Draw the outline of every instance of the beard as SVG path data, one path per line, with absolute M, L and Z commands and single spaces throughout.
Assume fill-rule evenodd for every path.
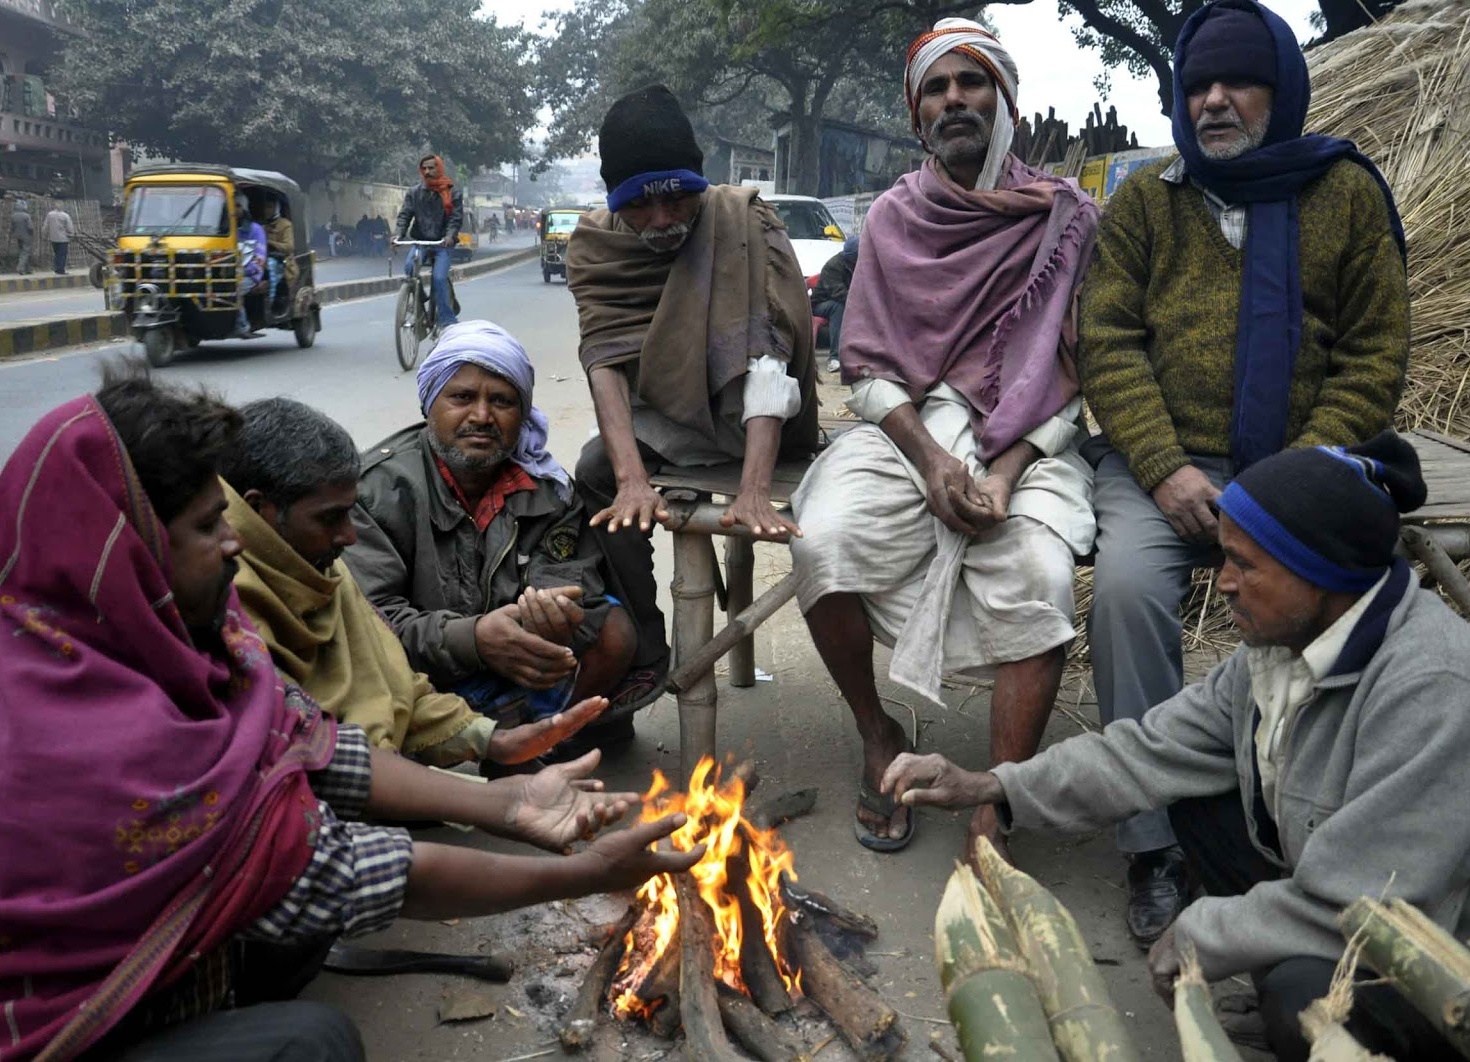
M 459 449 L 451 442 L 444 442 L 431 432 L 427 433 L 431 450 L 457 476 L 475 477 L 495 471 L 510 458 L 512 451 L 505 443 L 499 431 L 492 426 L 482 431 L 473 431 L 461 429 L 455 433 L 455 438 L 482 438 L 492 440 L 497 444 L 494 450 L 470 454 Z
M 1203 156 L 1214 161 L 1228 161 L 1239 157 L 1260 147 L 1264 140 L 1270 124 L 1272 114 L 1269 109 L 1256 121 L 1244 122 L 1233 106 L 1223 113 L 1202 114 L 1195 126 L 1198 146 Z M 1206 146 L 1201 139 L 1206 127 L 1216 127 L 1227 124 L 1236 127 L 1237 135 L 1229 142 Z
M 944 113 L 927 128 L 924 141 L 947 170 L 964 165 L 983 165 L 988 153 L 993 133 L 993 119 L 979 112 L 967 109 Z

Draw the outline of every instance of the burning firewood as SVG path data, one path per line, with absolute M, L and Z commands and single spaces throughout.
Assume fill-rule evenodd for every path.
M 736 883 L 741 920 L 744 930 L 741 943 L 740 962 L 741 975 L 751 998 L 764 1014 L 774 1017 L 791 1009 L 792 1001 L 776 961 L 764 936 L 762 916 L 751 893 L 751 872 L 748 858 L 742 854 L 729 860 L 730 878 Z
M 765 1015 L 759 1007 L 742 995 L 722 985 L 716 989 L 720 1014 L 726 1028 L 745 1049 L 763 1062 L 808 1062 L 809 1054 L 801 1044 L 775 1021 Z
M 753 802 L 746 807 L 745 818 L 750 824 L 760 830 L 768 830 L 810 813 L 815 807 L 819 793 L 818 788 L 812 787 L 777 794 L 769 799 Z
M 681 975 L 681 927 L 676 924 L 666 945 L 641 985 L 636 990 L 636 995 L 651 1012 L 648 1017 L 649 1026 L 659 1036 L 670 1039 L 677 1034 L 681 1021 L 680 979 Z
M 694 1062 L 738 1062 L 739 1057 L 728 1041 L 719 1011 L 714 973 L 714 951 L 712 927 L 706 906 L 700 898 L 693 878 L 682 874 L 674 880 L 679 909 L 681 937 L 680 1005 L 687 1057 Z
M 627 936 L 637 922 L 640 913 L 637 907 L 631 905 L 613 929 L 610 937 L 603 945 L 580 985 L 576 999 L 558 1027 L 558 1037 L 563 1047 L 569 1050 L 581 1049 L 590 1039 L 608 987 L 623 956 Z
M 783 873 L 781 880 L 781 893 L 788 907 L 801 909 L 844 931 L 868 940 L 875 940 L 879 934 L 877 925 L 870 917 L 852 910 L 822 893 L 799 886 Z
M 880 996 L 847 970 L 830 952 L 811 926 L 809 916 L 801 915 L 788 919 L 783 943 L 800 971 L 802 990 L 828 1017 L 859 1057 L 873 1062 L 894 1058 L 906 1043 L 906 1037 L 897 1023 L 898 1015 Z

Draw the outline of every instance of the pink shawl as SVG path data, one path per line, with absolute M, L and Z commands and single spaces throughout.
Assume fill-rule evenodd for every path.
M 841 359 L 844 383 L 877 377 L 902 386 L 916 403 L 939 382 L 949 383 L 969 401 L 981 459 L 988 462 L 1065 406 L 1079 390 L 1071 353 L 1075 293 L 1091 256 L 1099 210 L 1073 181 L 1050 177 L 1011 157 L 998 190 L 982 192 L 960 189 L 931 158 L 877 200 L 867 216 L 843 325 Z
M 233 592 L 221 636 L 230 660 L 195 649 L 170 593 L 167 538 L 108 419 L 89 396 L 62 405 L 31 430 L 0 474 L 0 858 L 0 1034 L 6 1059 L 72 1058 L 108 1030 L 150 990 L 167 984 L 278 901 L 307 864 L 317 807 L 303 772 L 328 762 L 335 743 L 335 727 L 306 701 L 287 698 L 262 642 L 243 618 Z

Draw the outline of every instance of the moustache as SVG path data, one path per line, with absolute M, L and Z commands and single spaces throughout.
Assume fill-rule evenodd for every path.
M 499 429 L 492 426 L 484 428 L 460 428 L 455 433 L 456 438 L 469 438 L 486 439 L 497 442 L 503 441 L 503 437 Z

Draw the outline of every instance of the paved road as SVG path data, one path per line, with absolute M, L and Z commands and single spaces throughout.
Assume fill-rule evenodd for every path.
M 89 287 L 46 292 L 19 293 L 0 296 L 0 326 L 29 322 L 37 322 L 105 312 L 103 291 Z M 318 257 L 318 276 L 320 284 L 382 276 L 388 274 L 388 259 L 352 256 L 340 258 Z M 530 233 L 518 233 L 511 236 L 503 236 L 479 254 L 499 253 L 511 249 L 531 246 L 535 241 Z M 401 264 L 401 255 L 394 260 Z
M 757 757 L 764 792 L 819 785 L 818 810 L 784 829 L 803 881 L 872 914 L 881 926 L 873 983 L 905 1017 L 910 1044 L 903 1059 L 931 1059 L 926 1042 L 935 1033 L 953 1048 L 933 959 L 933 912 L 964 838 L 964 816 L 924 811 L 911 849 L 888 857 L 864 851 L 853 841 L 852 812 L 860 749 L 848 711 L 838 698 L 796 609 L 787 607 L 757 633 L 757 663 L 771 678 L 739 691 L 720 681 L 720 741 L 724 751 Z M 435 1016 L 445 994 L 467 987 L 459 978 L 426 975 L 368 979 L 323 975 L 307 994 L 343 1007 L 361 1026 L 372 1062 L 539 1057 L 555 1042 L 551 1023 L 573 994 L 589 953 L 577 944 L 620 913 L 614 902 L 546 906 L 493 918 L 397 924 L 371 942 L 387 946 L 514 955 L 521 969 L 511 984 L 489 989 L 500 1011 L 492 1021 L 440 1025 Z M 237 402 L 280 393 L 301 399 L 337 417 L 365 447 L 418 418 L 414 377 L 399 370 L 392 351 L 390 296 L 327 307 L 317 347 L 301 352 L 289 336 L 212 344 L 158 372 L 166 380 L 206 384 Z M 1079 839 L 1032 833 L 1018 836 L 1013 847 L 1023 866 L 1052 888 L 1076 915 L 1146 1059 L 1171 1062 L 1180 1056 L 1166 1010 L 1152 996 L 1142 957 L 1123 936 L 1123 867 L 1106 832 Z M 535 263 L 525 263 L 461 285 L 464 316 L 500 321 L 525 343 L 537 368 L 537 403 L 550 417 L 552 450 L 570 467 L 594 422 L 587 389 L 576 359 L 576 320 L 571 298 L 560 280 L 544 285 Z M 41 414 L 68 398 L 95 388 L 101 363 L 134 345 L 123 343 L 0 365 L 0 461 Z M 879 687 L 905 728 L 916 724 L 924 750 L 944 750 L 968 768 L 986 764 L 988 691 L 959 688 L 946 692 L 947 710 L 929 706 L 885 680 Z M 645 789 L 654 768 L 677 773 L 678 726 L 673 699 L 666 697 L 640 716 L 636 742 L 609 755 L 600 773 L 617 789 Z M 622 1029 L 601 1030 L 589 1059 L 661 1058 L 668 1046 Z M 764 543 L 757 547 L 757 583 L 768 586 L 790 567 L 788 550 Z M 1086 673 L 1070 675 L 1060 700 L 1095 720 Z M 516 845 L 439 829 L 420 838 L 511 851 Z M 656 536 L 661 586 L 669 585 L 669 535 Z M 1077 726 L 1059 713 L 1048 728 L 1048 741 L 1077 733 Z M 823 1060 L 852 1058 L 839 1042 L 823 1051 Z M 878 674 L 887 675 L 887 652 L 879 649 Z

